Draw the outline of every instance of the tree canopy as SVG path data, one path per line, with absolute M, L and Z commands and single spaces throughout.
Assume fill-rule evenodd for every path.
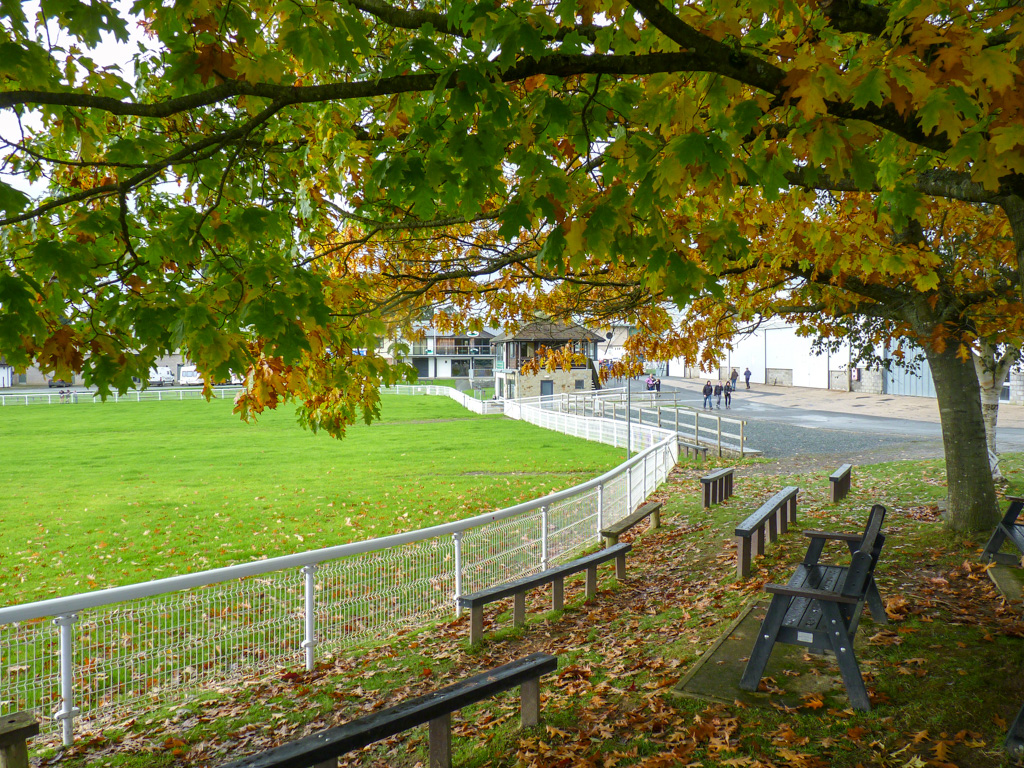
M 647 329 L 650 349 L 681 348 L 657 302 L 724 301 L 742 279 L 764 296 L 797 281 L 804 305 L 865 310 L 908 295 L 936 314 L 926 326 L 887 315 L 944 355 L 986 334 L 1016 335 L 1024 258 L 1024 13 L 1014 0 L 822 0 L 814 5 L 762 0 L 530 2 L 385 3 L 381 0 L 293 3 L 135 3 L 128 15 L 111 3 L 47 0 L 32 19 L 20 3 L 4 1 L 0 53 L 3 166 L 0 181 L 0 350 L 11 364 L 79 371 L 103 391 L 126 387 L 161 354 L 179 347 L 215 376 L 247 368 L 251 389 L 238 408 L 247 414 L 295 395 L 309 423 L 335 432 L 376 407 L 376 386 L 408 375 L 378 355 L 380 339 L 441 300 L 440 323 L 510 323 L 538 307 L 600 318 L 627 318 Z M 994 261 L 973 246 L 997 228 L 1005 248 Z M 928 244 L 936 229 L 963 246 L 952 255 Z M 101 53 L 113 46 L 124 63 L 108 64 Z

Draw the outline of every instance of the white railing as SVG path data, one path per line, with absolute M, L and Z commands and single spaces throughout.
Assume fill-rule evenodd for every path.
M 404 395 L 428 395 L 449 397 L 473 412 L 479 414 L 495 414 L 504 412 L 500 401 L 490 400 L 481 400 L 451 387 L 431 385 L 397 385 L 390 388 L 382 389 L 381 392 Z
M 630 393 L 628 400 L 624 392 L 598 392 L 594 393 L 570 393 L 551 397 L 549 406 L 570 413 L 595 416 L 605 419 L 626 421 L 627 408 L 634 427 L 647 424 L 664 429 L 671 429 L 695 444 L 716 448 L 719 454 L 728 451 L 743 455 L 760 453 L 747 447 L 744 420 L 723 416 L 718 413 L 679 404 L 677 392 L 656 393 L 650 392 Z
M 629 515 L 665 479 L 678 458 L 678 444 L 673 434 L 600 477 L 567 490 L 471 519 L 403 534 L 191 574 L 0 609 L 0 714 L 30 709 L 43 717 L 48 732 L 59 726 L 64 744 L 72 744 L 76 717 L 118 716 L 141 702 L 172 701 L 188 691 L 247 673 L 271 673 L 282 667 L 302 663 L 311 670 L 320 654 L 369 640 L 395 630 L 451 616 L 457 596 L 539 571 L 600 542 L 600 529 Z M 519 416 L 538 423 L 557 415 L 562 429 L 594 434 L 590 420 L 568 414 L 549 414 L 538 404 L 516 403 Z
M 0 394 L 0 406 L 44 404 L 92 404 L 130 402 L 195 400 L 204 398 L 202 387 L 190 387 L 192 388 L 170 389 L 157 388 L 142 390 L 132 390 L 123 394 L 113 393 L 104 402 L 92 390 L 69 390 L 67 394 L 57 392 L 13 394 L 9 393 Z M 243 388 L 239 386 L 219 386 L 213 388 L 213 395 L 218 398 L 232 398 Z

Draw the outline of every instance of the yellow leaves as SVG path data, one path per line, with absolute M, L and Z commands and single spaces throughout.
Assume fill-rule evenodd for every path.
M 789 96 L 791 103 L 795 100 L 795 106 L 805 119 L 809 120 L 819 115 L 827 114 L 827 106 L 825 102 L 826 94 L 824 79 L 817 73 L 805 70 L 796 69 L 789 72 L 782 83 L 789 88 Z
M 567 253 L 572 256 L 583 252 L 584 244 L 584 233 L 586 226 L 586 222 L 579 218 L 575 218 L 563 224 L 563 229 L 565 236 Z

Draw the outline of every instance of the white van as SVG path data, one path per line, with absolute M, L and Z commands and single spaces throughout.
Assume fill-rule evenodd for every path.
M 148 381 L 149 386 L 158 386 L 173 385 L 175 381 L 174 375 L 169 367 L 163 366 L 157 366 L 150 370 Z
M 186 365 L 181 367 L 179 374 L 179 384 L 187 386 L 194 385 L 203 385 L 203 379 L 195 365 Z

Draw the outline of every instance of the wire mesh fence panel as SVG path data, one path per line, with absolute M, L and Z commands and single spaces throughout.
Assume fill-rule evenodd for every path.
M 467 531 L 462 539 L 463 594 L 467 594 L 541 571 L 543 556 L 543 512 L 538 509 L 530 513 L 481 526 Z
M 451 614 L 455 589 L 455 568 L 454 545 L 450 537 L 434 538 L 320 564 L 316 571 L 316 631 L 318 648 L 326 652 L 361 642 L 404 627 L 423 624 Z
M 551 505 L 547 513 L 548 522 L 547 551 L 549 565 L 571 559 L 599 541 L 598 506 L 598 492 L 596 488 L 591 491 L 563 500 Z
M 58 708 L 60 672 L 58 660 L 58 632 L 52 621 L 44 619 L 0 625 L 0 713 L 23 711 L 34 711 L 46 719 Z

